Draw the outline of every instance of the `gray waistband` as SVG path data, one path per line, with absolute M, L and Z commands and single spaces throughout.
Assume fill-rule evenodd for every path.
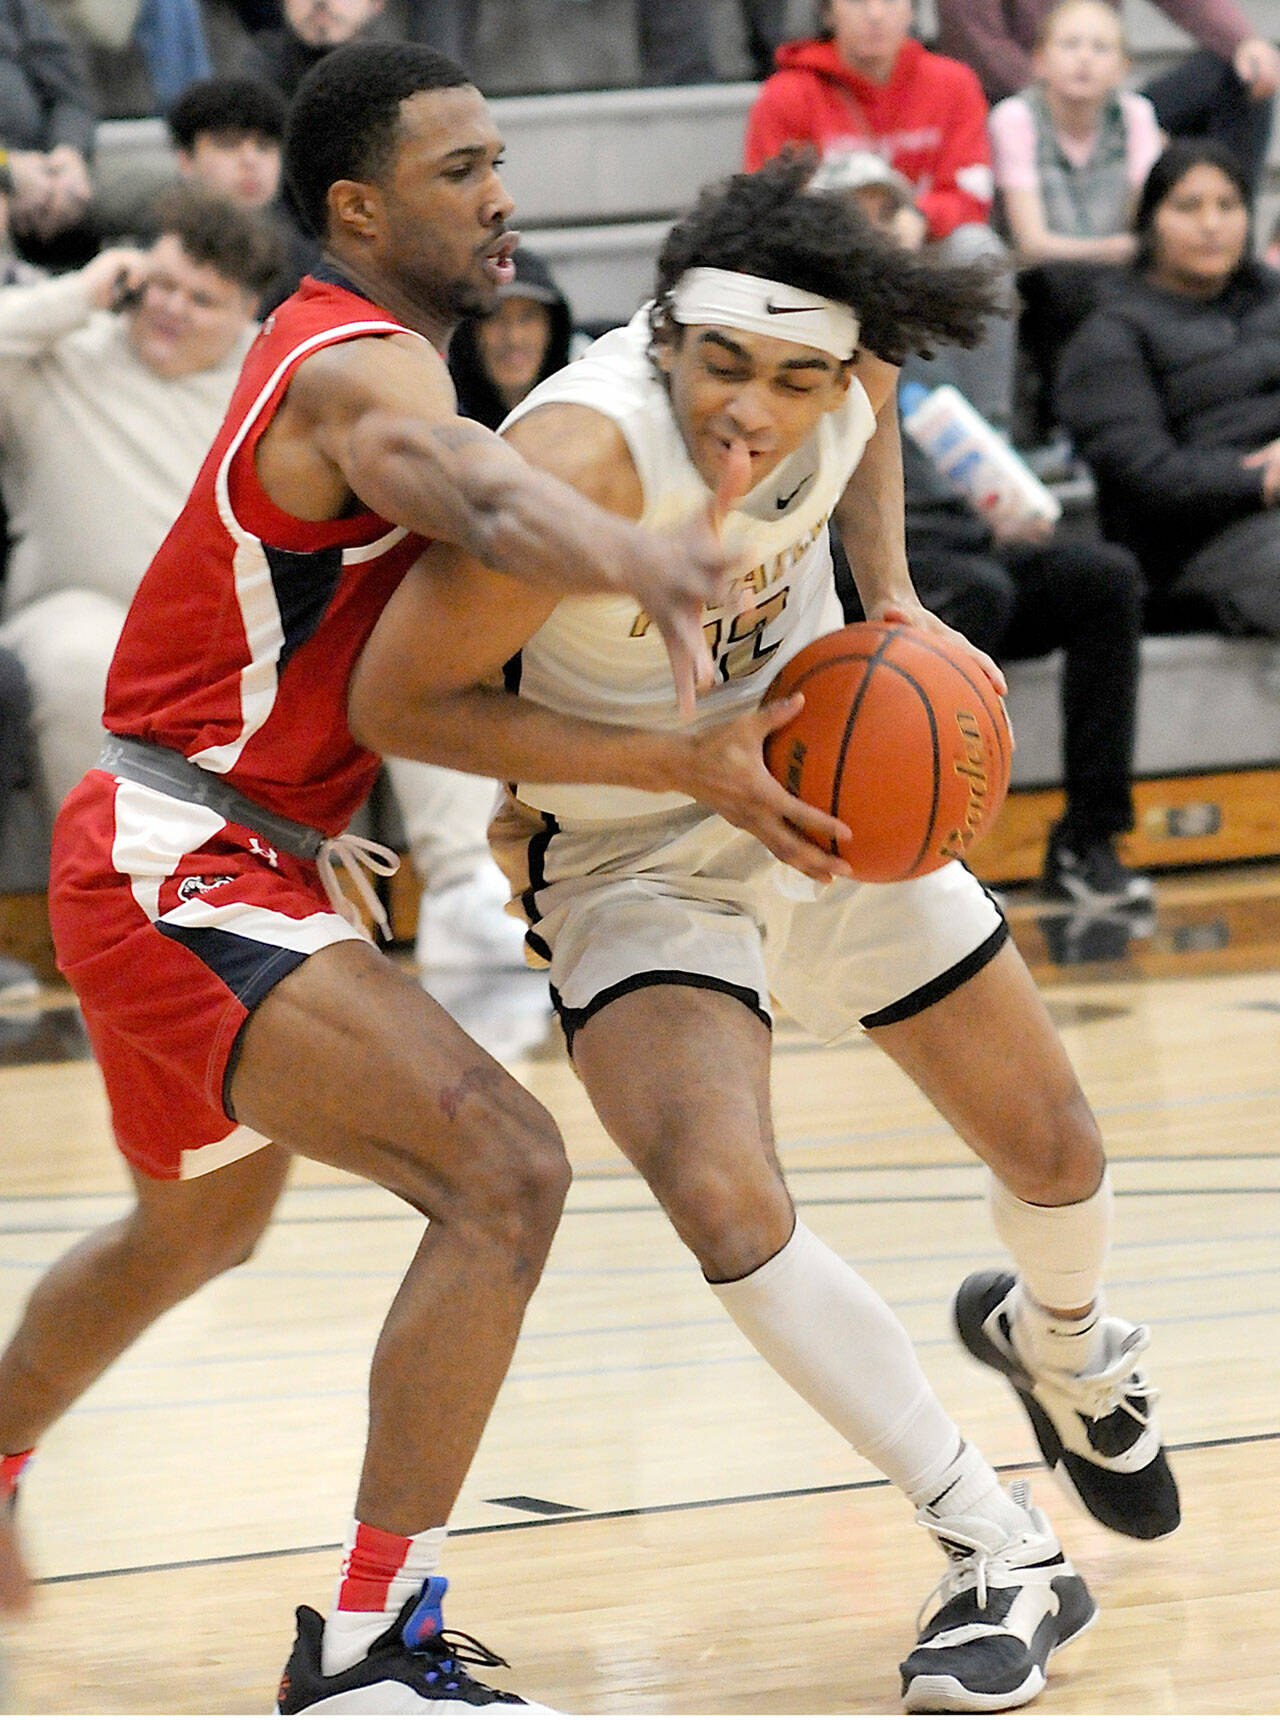
M 133 737 L 107 735 L 98 760 L 100 769 L 187 802 L 207 807 L 228 822 L 248 828 L 278 848 L 303 859 L 315 860 L 325 839 L 322 832 L 265 809 L 218 776 L 199 767 L 177 751 Z

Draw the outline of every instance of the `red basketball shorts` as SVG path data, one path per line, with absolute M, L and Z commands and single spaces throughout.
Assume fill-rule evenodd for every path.
M 116 1139 L 126 1159 L 141 1172 L 161 1180 L 197 1176 L 255 1151 L 266 1139 L 230 1117 L 226 1097 L 242 1030 L 254 1008 L 280 980 L 319 948 L 363 935 L 330 908 L 313 865 L 281 851 L 214 812 L 94 769 L 69 796 L 55 826 L 50 881 L 50 916 L 59 966 L 77 993 L 106 1087 Z

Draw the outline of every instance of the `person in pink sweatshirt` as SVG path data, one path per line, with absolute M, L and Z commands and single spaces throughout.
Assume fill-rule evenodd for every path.
M 927 224 L 927 237 L 949 263 L 981 257 L 1005 258 L 1004 247 L 988 223 L 994 193 L 986 126 L 987 104 L 977 77 L 969 67 L 927 50 L 911 36 L 913 0 L 819 0 L 816 36 L 783 44 L 776 53 L 778 70 L 764 82 L 748 115 L 743 164 L 751 172 L 789 145 L 811 144 L 826 163 L 855 152 L 873 151 L 907 179 Z M 1006 427 L 1011 412 L 1014 348 L 1012 325 L 1006 317 L 993 318 L 980 348 L 951 356 L 964 374 L 964 391 L 987 419 Z
M 1280 54 L 1235 0 L 1152 0 L 1159 10 L 1194 39 L 1198 49 L 1149 82 L 1143 91 L 1154 105 L 1162 129 L 1169 135 L 1218 139 L 1234 151 L 1255 191 L 1262 177 L 1272 124 L 1272 98 L 1280 85 Z M 1033 53 L 1040 29 L 1056 0 L 936 0 L 939 50 L 962 59 L 976 71 L 989 101 L 994 103 L 1022 90 L 1034 81 Z

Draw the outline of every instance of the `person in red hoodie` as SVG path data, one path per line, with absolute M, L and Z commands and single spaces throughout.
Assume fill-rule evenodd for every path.
M 994 194 L 986 127 L 987 103 L 976 75 L 965 65 L 929 51 L 911 36 L 913 0 L 819 0 L 816 36 L 783 44 L 776 53 L 778 70 L 764 82 L 747 118 L 743 165 L 750 172 L 791 144 L 811 144 L 826 161 L 853 152 L 874 151 L 910 182 L 931 243 L 952 263 L 987 256 L 1004 259 L 1004 247 L 987 222 Z M 990 421 L 1007 426 L 1011 409 L 1014 347 L 1013 326 L 1005 316 L 990 321 L 987 336 L 974 352 L 954 355 L 965 372 L 964 391 Z

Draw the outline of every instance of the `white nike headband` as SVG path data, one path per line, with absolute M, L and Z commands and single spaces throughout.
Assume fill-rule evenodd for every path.
M 734 327 L 795 342 L 822 350 L 846 363 L 858 347 L 861 324 L 851 308 L 828 298 L 768 279 L 733 271 L 699 267 L 684 272 L 670 292 L 671 316 L 680 324 L 717 325 Z

